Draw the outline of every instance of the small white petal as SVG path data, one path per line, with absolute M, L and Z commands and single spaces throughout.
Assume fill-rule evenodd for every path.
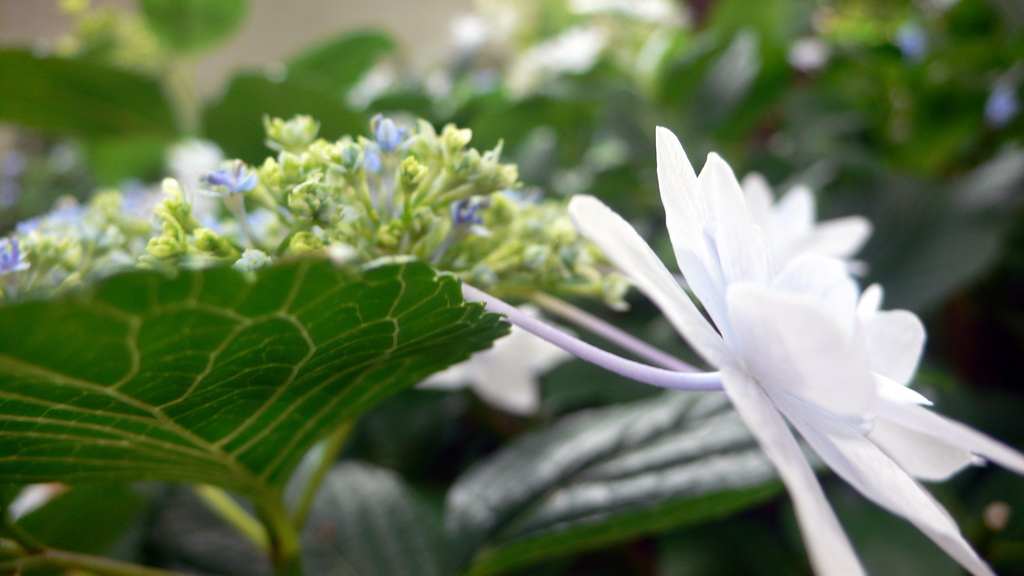
M 905 471 L 918 479 L 933 481 L 945 480 L 972 462 L 973 458 L 971 452 L 949 444 L 937 438 L 908 428 L 881 417 L 875 419 L 873 428 L 866 437 L 879 447 Z
M 820 223 L 802 239 L 794 245 L 794 250 L 810 251 L 839 258 L 847 258 L 858 252 L 864 245 L 872 233 L 872 226 L 869 220 L 861 216 L 851 216 L 825 221 Z
M 762 228 L 767 234 L 772 235 L 772 215 L 773 195 L 771 187 L 765 178 L 759 173 L 751 172 L 744 177 L 741 183 L 746 200 L 751 221 Z
M 914 404 L 926 406 L 930 406 L 933 404 L 930 400 L 911 388 L 905 384 L 897 382 L 876 372 L 873 376 L 877 387 L 877 393 L 876 402 L 881 401 L 890 402 L 898 404 Z
M 659 126 L 656 130 L 657 160 L 657 169 L 660 193 L 666 214 L 666 225 L 678 265 L 690 288 L 711 316 L 714 321 L 720 324 L 725 321 L 725 309 L 724 300 L 725 286 L 714 238 L 708 237 L 717 221 L 716 211 L 717 207 L 710 190 L 704 189 L 698 184 L 698 179 L 679 141 L 672 132 Z
M 1024 475 L 1024 454 L 1015 449 L 957 421 L 947 418 L 921 406 L 910 404 L 899 404 L 887 402 L 879 402 L 870 409 L 877 415 L 889 419 L 906 427 L 941 439 L 945 442 L 981 456 L 1018 474 Z
M 745 361 L 749 373 L 754 374 L 762 386 L 785 392 L 839 414 L 861 415 L 874 399 L 876 387 L 871 375 L 867 358 L 858 342 L 849 336 L 821 305 L 806 298 L 751 284 L 739 284 L 731 288 L 727 298 L 732 325 L 741 346 L 738 355 Z
M 869 316 L 879 310 L 883 301 L 884 293 L 882 287 L 878 284 L 872 284 L 865 289 L 861 295 L 858 305 L 858 314 L 861 316 Z
M 991 568 L 981 559 L 962 535 L 949 513 L 918 483 L 877 446 L 866 438 L 858 427 L 812 406 L 774 393 L 771 398 L 810 445 L 829 467 L 866 497 L 895 514 L 907 519 L 975 576 L 996 576 Z
M 924 326 L 915 314 L 904 310 L 878 311 L 869 315 L 862 315 L 860 323 L 871 364 L 872 370 L 899 383 L 908 383 L 916 371 L 926 338 Z
M 790 256 L 796 255 L 789 247 L 813 231 L 816 214 L 816 202 L 813 192 L 805 185 L 796 185 L 780 198 L 773 212 L 773 239 L 779 248 Z
M 741 417 L 779 473 L 789 492 L 814 571 L 817 576 L 856 576 L 866 574 L 847 537 L 825 497 L 813 471 L 788 427 L 761 388 L 745 374 L 730 368 L 723 368 L 722 373 L 723 387 Z
M 596 244 L 615 265 L 649 298 L 659 307 L 680 334 L 711 364 L 719 366 L 731 361 L 732 356 L 728 351 L 719 335 L 703 316 L 650 247 L 628 223 L 604 204 L 592 196 L 576 195 L 570 201 L 568 210 L 575 225 L 581 234 Z
M 698 185 L 704 194 L 711 196 L 715 206 L 716 221 L 714 229 L 718 250 L 718 258 L 726 285 L 741 282 L 752 282 L 762 284 L 770 282 L 772 273 L 769 249 L 760 235 L 756 233 L 749 216 L 743 192 L 733 172 L 726 162 L 715 153 L 710 153 L 698 179 Z
M 815 254 L 810 253 L 799 256 L 787 265 L 772 282 L 772 288 L 788 293 L 807 297 L 821 304 L 836 321 L 852 334 L 855 328 L 858 297 L 858 288 L 856 283 L 850 276 L 843 261 Z

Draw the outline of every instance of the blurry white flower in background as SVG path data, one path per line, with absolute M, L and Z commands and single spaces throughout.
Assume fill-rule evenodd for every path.
M 811 36 L 801 38 L 794 41 L 789 50 L 787 60 L 792 67 L 800 72 L 809 73 L 822 69 L 828 62 L 831 55 L 831 50 L 822 40 L 816 37 Z
M 750 173 L 743 179 L 742 186 L 751 220 L 763 230 L 771 247 L 775 271 L 782 270 L 786 265 L 798 256 L 805 253 L 813 253 L 845 260 L 850 270 L 858 274 L 866 271 L 864 263 L 850 260 L 866 243 L 872 231 L 871 222 L 862 216 L 852 216 L 817 222 L 816 203 L 813 192 L 804 185 L 794 186 L 776 202 L 770 185 L 759 173 Z
M 510 335 L 496 341 L 492 348 L 478 352 L 469 359 L 431 376 L 418 386 L 422 388 L 449 390 L 471 387 L 484 402 L 509 413 L 523 416 L 533 414 L 538 410 L 540 403 L 539 377 L 558 364 L 572 358 L 569 353 L 513 325 Z M 521 306 L 521 310 L 533 316 L 539 316 L 537 309 L 531 306 Z
M 569 7 L 572 12 L 580 14 L 610 13 L 644 21 L 662 24 L 669 22 L 682 23 L 683 19 L 683 14 L 678 4 L 665 0 L 569 0 Z
M 549 77 L 565 74 L 579 74 L 589 71 L 596 63 L 608 40 L 604 31 L 596 27 L 577 26 L 530 48 L 520 55 L 512 65 L 508 75 L 508 85 L 511 92 L 516 95 L 523 95 L 531 91 Z

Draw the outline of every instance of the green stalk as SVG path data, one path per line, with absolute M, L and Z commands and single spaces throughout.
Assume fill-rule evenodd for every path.
M 315 447 L 317 462 L 316 467 L 303 489 L 299 500 L 292 514 L 292 524 L 299 529 L 303 527 L 317 492 L 324 478 L 345 444 L 354 425 L 354 420 L 348 420 L 340 426 Z
M 9 574 L 20 574 L 27 570 L 37 568 L 57 568 L 76 569 L 106 576 L 189 576 L 184 573 L 166 570 L 95 556 L 57 550 L 48 549 L 16 559 L 0 563 L 0 573 Z
M 270 552 L 270 559 L 274 567 L 274 576 L 303 576 L 303 570 L 301 554 L 301 543 L 298 531 L 292 521 L 284 507 L 280 493 L 268 495 L 264 502 L 259 503 L 259 514 L 269 536 Z

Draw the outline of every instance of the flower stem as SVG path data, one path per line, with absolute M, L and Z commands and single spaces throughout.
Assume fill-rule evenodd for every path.
M 274 567 L 274 576 L 303 576 L 303 570 L 301 552 L 301 544 L 298 532 L 283 505 L 280 495 L 267 498 L 258 504 L 260 518 L 267 530 L 269 538 L 271 561 Z
M 270 546 L 266 528 L 247 511 L 241 506 L 223 489 L 209 485 L 196 485 L 193 491 L 216 513 L 239 533 L 251 541 L 262 551 L 269 552 Z
M 544 309 L 565 319 L 657 365 L 667 369 L 682 372 L 700 372 L 697 368 L 645 342 L 601 319 L 565 301 L 542 292 L 536 292 L 530 297 L 531 301 Z
M 722 391 L 720 374 L 716 372 L 698 373 L 690 373 L 658 368 L 626 359 L 598 348 L 567 334 L 468 284 L 463 284 L 463 295 L 467 300 L 483 302 L 489 311 L 504 314 L 510 322 L 582 359 L 628 378 L 659 387 L 695 391 Z
M 348 420 L 315 446 L 316 467 L 308 479 L 303 489 L 299 500 L 292 514 L 292 524 L 301 530 L 304 525 L 307 516 L 317 492 L 324 478 L 334 463 L 339 453 L 344 446 L 354 425 L 354 420 Z
M 0 573 L 7 574 L 20 574 L 24 571 L 41 567 L 74 569 L 107 576 L 188 576 L 183 573 L 144 566 L 102 557 L 50 549 L 46 549 L 17 559 L 4 562 L 0 562 Z

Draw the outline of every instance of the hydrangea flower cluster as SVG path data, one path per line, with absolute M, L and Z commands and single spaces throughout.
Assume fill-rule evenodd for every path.
M 345 137 L 333 142 L 318 137 L 319 124 L 307 115 L 288 120 L 266 119 L 268 145 L 279 152 L 256 168 L 237 160 L 198 175 L 202 195 L 213 197 L 213 203 L 202 203 L 172 178 L 162 183 L 162 201 L 149 208 L 131 210 L 146 203 L 115 191 L 102 192 L 85 207 L 70 202 L 38 220 L 21 224 L 17 233 L 29 267 L 19 279 L 23 294 L 64 288 L 78 281 L 133 266 L 153 268 L 196 267 L 220 264 L 250 272 L 280 259 L 320 255 L 358 264 L 388 257 L 412 256 L 504 296 L 543 291 L 600 298 L 614 306 L 620 306 L 627 283 L 588 241 L 578 235 L 561 201 L 520 192 L 516 165 L 499 162 L 501 146 L 483 153 L 468 147 L 472 132 L 449 125 L 439 133 L 425 120 L 404 126 L 378 115 L 370 123 L 370 137 Z

